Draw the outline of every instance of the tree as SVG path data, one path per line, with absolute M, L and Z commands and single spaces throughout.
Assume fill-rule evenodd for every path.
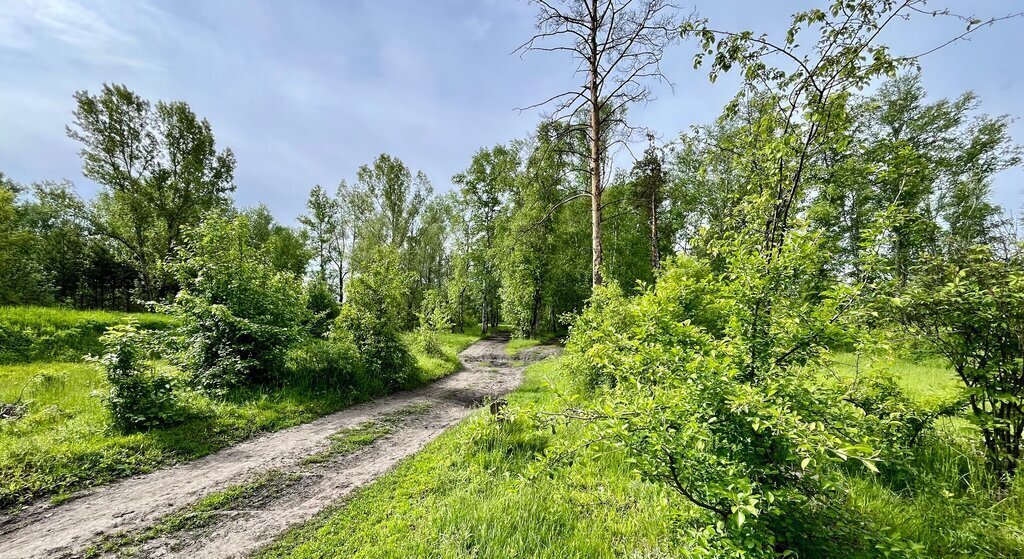
M 242 212 L 250 221 L 251 246 L 264 254 L 276 271 L 289 273 L 297 277 L 304 276 L 313 255 L 308 246 L 306 232 L 277 223 L 266 205 L 262 204 L 256 207 Z
M 634 164 L 631 183 L 633 201 L 639 211 L 647 217 L 651 269 L 656 270 L 660 267 L 661 255 L 659 232 L 659 215 L 662 202 L 665 179 L 662 156 L 654 141 L 654 137 L 652 133 L 648 137 L 650 144 L 645 151 L 644 156 Z
M 339 208 L 337 202 L 319 185 L 315 185 L 311 191 L 306 205 L 307 213 L 297 218 L 306 230 L 310 249 L 315 256 L 318 268 L 317 280 L 326 283 L 328 267 L 331 262 L 331 246 L 338 234 L 338 218 Z
M 41 271 L 35 261 L 35 238 L 31 231 L 22 226 L 17 198 L 22 188 L 0 173 L 0 305 L 20 304 L 35 302 L 42 295 L 39 291 L 42 285 Z
M 777 170 L 757 189 L 771 201 L 765 207 L 763 237 L 767 253 L 777 250 L 805 194 L 810 165 L 824 153 L 848 141 L 846 128 L 849 124 L 849 97 L 852 92 L 864 88 L 877 78 L 894 76 L 900 68 L 914 66 L 919 58 L 968 37 L 980 29 L 1021 14 L 985 19 L 957 15 L 945 10 L 925 10 L 926 0 L 835 0 L 826 10 L 814 9 L 794 14 L 792 24 L 782 40 L 777 40 L 748 31 L 738 32 L 711 28 L 706 20 L 684 22 L 681 35 L 699 40 L 699 49 L 694 58 L 694 66 L 699 67 L 710 57 L 709 77 L 713 82 L 720 73 L 739 67 L 745 79 L 744 91 L 726 108 L 733 115 L 750 99 L 773 106 L 775 110 L 763 113 L 775 121 L 759 123 L 772 129 L 773 143 L 747 152 L 751 157 L 767 153 L 771 155 L 749 164 Z M 897 56 L 878 40 L 883 30 L 916 14 L 957 19 L 966 24 L 965 31 L 934 48 L 918 54 Z M 808 30 L 819 32 L 813 40 L 803 41 L 800 34 Z
M 164 265 L 180 246 L 186 229 L 196 225 L 208 210 L 229 206 L 235 160 L 230 148 L 217 152 L 210 122 L 199 118 L 185 102 L 157 102 L 154 106 L 122 85 L 105 85 L 97 96 L 83 90 L 75 94 L 74 124 L 66 129 L 68 136 L 80 142 L 84 175 L 104 187 L 85 213 L 85 217 L 97 233 L 113 240 L 137 270 L 142 283 L 142 296 L 151 300 L 167 296 L 169 277 Z
M 621 140 L 613 137 L 618 130 L 628 129 L 622 117 L 628 105 L 649 100 L 651 93 L 644 80 L 665 80 L 660 68 L 660 61 L 664 49 L 676 36 L 677 29 L 672 17 L 672 5 L 665 0 L 569 0 L 557 5 L 547 0 L 533 0 L 540 8 L 536 26 L 538 33 L 520 47 L 518 51 L 543 51 L 568 52 L 579 64 L 586 81 L 582 86 L 557 94 L 533 107 L 554 103 L 554 116 L 576 124 L 581 116 L 586 116 L 587 124 L 581 127 L 572 126 L 571 131 L 585 130 L 588 150 L 584 157 L 588 164 L 589 188 L 587 192 L 574 193 L 567 200 L 589 195 L 591 201 L 592 284 L 602 284 L 603 251 L 602 244 L 602 220 L 603 166 L 609 147 Z M 555 46 L 542 46 L 543 40 L 563 41 Z
M 461 200 L 468 213 L 469 230 L 472 237 L 472 256 L 481 289 L 481 324 L 484 333 L 498 324 L 499 286 L 494 254 L 497 238 L 498 217 L 504 203 L 505 196 L 512 190 L 520 163 L 518 153 L 502 144 L 489 149 L 480 149 L 474 156 L 470 166 L 467 170 L 454 176 L 452 180 L 454 184 L 460 186 Z
M 424 173 L 418 171 L 414 178 L 406 165 L 399 159 L 382 153 L 371 165 L 362 165 L 357 172 L 357 180 L 373 201 L 381 226 L 382 242 L 400 249 L 404 247 L 409 236 L 412 232 L 417 218 L 425 202 L 431 196 L 432 188 Z

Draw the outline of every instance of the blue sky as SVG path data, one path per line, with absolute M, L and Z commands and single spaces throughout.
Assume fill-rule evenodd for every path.
M 230 146 L 238 157 L 236 198 L 242 206 L 265 202 L 288 224 L 302 211 L 308 188 L 317 183 L 333 187 L 343 178 L 351 180 L 357 167 L 384 151 L 400 157 L 414 170 L 423 169 L 439 192 L 450 188 L 450 176 L 466 167 L 475 149 L 527 135 L 538 121 L 538 111 L 516 111 L 571 85 L 573 62 L 555 53 L 509 54 L 532 33 L 535 9 L 521 0 L 310 0 L 247 2 L 239 0 L 0 0 L 0 169 L 19 182 L 68 178 L 87 196 L 97 188 L 81 175 L 77 144 L 66 137 L 76 89 L 98 90 L 103 83 L 123 83 L 148 99 L 185 100 L 212 124 L 219 146 Z M 971 88 L 980 95 L 985 113 L 1024 116 L 1024 20 L 1018 19 L 978 33 L 972 41 L 953 46 L 923 59 L 924 81 L 932 97 L 950 97 Z M 656 100 L 630 111 L 631 119 L 668 140 L 690 125 L 711 121 L 736 90 L 737 80 L 729 75 L 712 85 L 691 67 L 692 43 L 673 46 L 663 64 L 675 87 L 656 86 Z M 770 0 L 699 0 L 683 4 L 687 13 L 694 8 L 721 28 L 780 32 L 793 11 L 822 2 Z M 923 51 L 959 30 L 960 24 L 920 18 L 897 27 L 886 39 L 898 54 Z M 978 15 L 999 15 L 1024 9 L 1022 0 L 948 0 L 930 5 Z M 996 179 L 996 201 L 1019 213 L 1024 197 L 1024 171 L 1015 168 Z M 1024 124 L 1013 124 L 1015 141 L 1024 144 Z

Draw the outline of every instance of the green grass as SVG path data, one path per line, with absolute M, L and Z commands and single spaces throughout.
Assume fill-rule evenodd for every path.
M 25 415 L 15 420 L 0 420 L 0 509 L 9 509 L 38 497 L 49 496 L 57 500 L 78 489 L 153 470 L 180 461 L 193 460 L 260 434 L 301 424 L 380 394 L 316 392 L 295 387 L 243 390 L 222 401 L 184 388 L 185 419 L 178 425 L 140 433 L 124 434 L 114 431 L 100 397 L 109 389 L 97 365 L 71 362 L 38 362 L 28 364 L 0 365 L 0 403 L 21 403 Z M 477 338 L 473 333 L 442 336 L 444 357 L 416 356 L 421 368 L 408 387 L 419 385 L 458 370 L 455 354 Z
M 102 349 L 99 339 L 107 327 L 120 323 L 129 318 L 137 320 L 141 327 L 148 329 L 167 329 L 174 323 L 169 316 L 152 313 L 127 313 L 107 311 L 85 311 L 51 307 L 17 306 L 0 306 L 0 363 L 25 363 L 35 361 L 65 361 L 76 360 L 87 354 L 98 354 Z
M 508 343 L 506 347 L 506 353 L 510 356 L 514 356 L 521 351 L 536 346 L 547 343 L 554 343 L 556 341 L 556 335 L 550 331 L 541 334 L 533 338 L 512 338 Z
M 513 356 L 522 350 L 540 345 L 541 340 L 534 338 L 514 338 L 509 341 L 506 347 L 506 352 L 509 356 Z
M 903 539 L 924 544 L 928 557 L 985 558 L 1024 558 L 1024 481 L 1008 489 L 1000 487 L 997 479 L 986 466 L 979 432 L 965 417 L 940 418 L 932 431 L 927 433 L 906 464 L 883 465 L 881 475 L 859 474 L 850 476 L 849 505 L 861 515 L 879 526 L 888 526 Z M 882 366 L 895 375 L 900 385 L 912 399 L 924 406 L 932 406 L 955 395 L 962 388 L 959 379 L 938 359 L 926 359 L 913 362 L 897 359 Z M 847 354 L 838 354 L 836 358 L 840 374 L 854 375 L 855 358 Z
M 926 404 L 949 398 L 959 390 L 962 384 L 953 371 L 948 368 L 943 360 L 936 358 L 928 358 L 913 362 L 897 358 L 885 360 L 877 365 L 893 374 L 899 384 L 911 397 L 920 402 Z M 858 365 L 856 356 L 848 353 L 838 353 L 833 356 L 839 373 L 847 376 L 854 375 Z M 860 365 L 867 366 L 867 362 Z
M 549 429 L 537 429 L 514 411 L 526 405 L 552 411 L 563 407 L 556 393 L 572 389 L 557 360 L 549 360 L 528 368 L 524 385 L 509 397 L 509 418 L 499 423 L 485 409 L 434 441 L 422 452 L 402 463 L 398 468 L 357 493 L 342 506 L 287 534 L 259 557 L 313 558 L 318 557 L 392 557 L 497 558 L 518 557 L 569 558 L 652 557 L 671 556 L 669 508 L 682 505 L 662 487 L 640 481 L 618 452 L 580 458 L 570 467 L 557 468 L 548 475 L 523 482 L 521 478 L 542 450 L 556 438 L 576 439 L 582 435 L 574 426 L 559 427 L 553 436 Z
M 481 337 L 480 327 L 467 327 L 464 333 L 444 333 L 437 336 L 442 349 L 441 355 L 430 355 L 417 351 L 413 351 L 417 364 L 417 375 L 407 387 L 417 386 L 423 383 L 432 381 L 457 371 L 462 367 L 456 355 Z M 414 333 L 407 333 L 404 338 L 408 346 L 414 347 L 413 340 Z
M 540 451 L 559 437 L 577 442 L 582 436 L 577 427 L 561 426 L 555 435 L 534 428 L 513 410 L 532 405 L 551 412 L 561 407 L 555 394 L 574 390 L 554 359 L 529 367 L 525 385 L 510 396 L 511 421 L 499 424 L 485 411 L 476 414 L 369 487 L 357 492 L 348 502 L 284 536 L 279 542 L 262 552 L 261 558 L 396 557 L 488 558 L 511 557 L 659 557 L 677 554 L 671 519 L 693 515 L 693 509 L 662 487 L 639 481 L 617 451 L 577 459 L 573 464 L 524 481 L 528 468 Z M 847 507 L 898 539 L 924 544 L 926 557 L 1024 557 L 1024 488 L 1019 486 L 1004 494 L 985 466 L 977 441 L 962 419 L 943 419 L 906 465 L 883 468 L 882 475 L 850 474 Z M 911 396 L 923 403 L 943 398 L 957 391 L 957 381 L 940 361 L 909 362 L 897 360 L 887 365 Z M 849 355 L 837 355 L 842 374 L 853 374 L 853 361 Z

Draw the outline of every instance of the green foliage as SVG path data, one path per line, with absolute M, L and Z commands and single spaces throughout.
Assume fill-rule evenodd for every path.
M 170 376 L 160 373 L 148 363 L 152 344 L 147 335 L 139 329 L 137 322 L 129 321 L 123 324 L 110 327 L 100 339 L 106 350 L 98 360 L 104 368 L 110 391 L 104 398 L 114 426 L 124 432 L 150 429 L 175 423 L 182 420 L 182 411 Z
M 99 338 L 107 328 L 130 319 L 146 330 L 168 330 L 174 325 L 171 317 L 153 313 L 133 314 L 105 311 L 79 311 L 68 309 L 24 306 L 14 307 L 0 307 L 0 363 L 23 363 L 39 360 L 75 360 L 90 354 L 99 354 L 104 348 Z
M 308 312 L 306 320 L 306 329 L 311 336 L 319 338 L 325 338 L 329 332 L 331 326 L 340 312 L 340 307 L 332 291 L 325 281 L 319 279 L 315 279 L 305 284 L 304 295 L 305 305 Z
M 34 239 L 32 233 L 21 226 L 16 203 L 19 190 L 0 173 L 0 306 L 30 302 L 37 298 L 42 282 L 40 271 L 36 265 Z
M 288 348 L 301 338 L 301 325 L 306 313 L 301 286 L 296 276 L 275 270 L 267 256 L 249 245 L 251 222 L 247 216 L 230 217 L 216 214 L 207 217 L 201 226 L 189 233 L 189 248 L 182 250 L 176 270 L 181 289 L 170 309 L 180 322 L 178 337 L 184 348 L 183 363 L 200 385 L 213 391 L 251 383 L 265 383 L 278 378 Z
M 285 366 L 287 373 L 286 384 L 314 391 L 332 390 L 341 393 L 378 394 L 383 392 L 383 386 L 374 379 L 368 379 L 364 373 L 362 360 L 358 349 L 352 341 L 336 337 L 330 340 L 313 339 L 290 349 L 286 355 Z
M 419 323 L 415 333 L 415 348 L 422 353 L 433 356 L 443 356 L 443 349 L 438 339 L 439 333 L 450 331 L 452 323 L 449 305 L 443 293 L 438 290 L 430 290 L 425 295 L 422 305 L 422 311 L 418 313 Z
M 892 301 L 897 318 L 933 346 L 936 352 L 946 357 L 963 383 L 972 418 L 981 430 L 992 468 L 1011 479 L 1021 459 L 1024 424 L 1024 292 L 1024 251 L 1019 246 L 1005 258 L 998 258 L 989 247 L 980 246 L 971 250 L 962 258 L 931 258 L 917 272 L 915 280 Z
M 434 337 L 440 347 L 440 351 L 430 354 L 418 349 L 416 341 L 417 333 L 413 332 L 404 335 L 407 345 L 412 348 L 416 363 L 416 374 L 406 382 L 404 387 L 408 388 L 446 376 L 461 369 L 462 364 L 456 355 L 481 337 L 480 327 L 467 327 L 464 332 L 456 333 L 439 333 Z
M 86 90 L 75 93 L 75 122 L 68 129 L 69 137 L 81 143 L 84 175 L 104 187 L 88 209 L 83 207 L 85 217 L 96 232 L 117 244 L 121 258 L 134 266 L 142 282 L 142 296 L 149 301 L 167 296 L 170 278 L 164 265 L 181 245 L 187 229 L 198 223 L 206 211 L 227 207 L 232 190 L 235 159 L 230 149 L 217 152 L 210 123 L 196 115 L 186 103 L 180 101 L 151 103 L 122 85 L 105 85 L 98 95 L 90 95 Z
M 884 405 L 873 411 L 850 403 L 845 387 L 820 382 L 816 373 L 826 365 L 827 345 L 846 336 L 853 323 L 857 289 L 841 285 L 820 289 L 813 274 L 824 255 L 816 238 L 805 231 L 792 231 L 770 260 L 763 257 L 759 239 L 751 235 L 731 235 L 707 245 L 714 251 L 707 262 L 681 256 L 667 263 L 656 285 L 630 300 L 613 287 L 597 291 L 590 307 L 577 319 L 567 346 L 576 378 L 595 388 L 594 402 L 581 404 L 597 421 L 598 436 L 615 440 L 648 478 L 662 481 L 707 514 L 705 522 L 693 524 L 688 536 L 706 544 L 711 556 L 773 556 L 781 550 L 830 557 L 870 536 L 836 505 L 842 501 L 842 478 L 835 473 L 838 465 L 849 460 L 875 472 L 877 462 L 903 450 L 891 431 L 902 429 Z M 884 418 L 865 412 L 885 410 Z M 819 537 L 827 525 L 829 537 Z
M 390 390 L 402 385 L 413 371 L 414 362 L 400 335 L 402 322 L 401 317 L 406 306 L 405 300 L 409 279 L 407 273 L 402 270 L 397 249 L 389 246 L 381 246 L 374 251 L 363 265 L 360 275 L 350 282 L 346 300 L 336 321 L 331 337 L 352 340 L 358 348 L 368 374 L 380 379 Z
M 254 248 L 265 254 L 274 269 L 300 277 L 304 275 L 311 258 L 311 252 L 307 249 L 305 236 L 303 231 L 282 225 L 276 222 L 268 207 L 262 204 L 253 209 L 246 210 L 244 214 L 250 219 L 251 244 Z

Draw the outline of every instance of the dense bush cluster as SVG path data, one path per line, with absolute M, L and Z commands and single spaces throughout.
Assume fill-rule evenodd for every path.
M 604 436 L 619 442 L 644 475 L 663 481 L 708 515 L 709 523 L 690 527 L 688 535 L 714 553 L 772 557 L 782 549 L 813 556 L 833 556 L 870 536 L 856 520 L 842 515 L 842 477 L 836 474 L 838 465 L 852 461 L 868 471 L 877 471 L 879 463 L 900 454 L 925 419 L 906 419 L 898 405 L 905 400 L 892 382 L 883 384 L 888 393 L 869 401 L 867 388 L 824 381 L 820 373 L 828 367 L 828 345 L 847 339 L 857 328 L 851 301 L 860 296 L 856 286 L 833 286 L 821 291 L 812 272 L 825 254 L 815 235 L 797 232 L 767 262 L 756 237 L 736 234 L 711 245 L 710 259 L 678 257 L 667 264 L 656 285 L 631 298 L 613 286 L 599 290 L 572 330 L 567 350 L 577 378 L 595 391 L 593 413 Z
M 306 315 L 301 285 L 295 276 L 275 269 L 266 256 L 246 242 L 251 234 L 251 224 L 247 216 L 212 215 L 190 234 L 188 248 L 183 250 L 176 271 L 181 288 L 170 309 L 180 322 L 179 340 L 183 347 L 184 364 L 200 385 L 213 389 L 225 389 L 244 384 L 267 383 L 278 379 L 287 349 L 301 338 L 301 327 Z
M 387 247 L 382 247 L 375 252 L 364 272 L 350 283 L 346 301 L 336 321 L 332 339 L 351 340 L 358 349 L 368 374 L 380 379 L 387 387 L 393 389 L 401 386 L 409 377 L 415 366 L 413 358 L 401 337 L 400 317 L 404 307 L 403 293 L 407 278 L 400 266 L 397 252 Z

